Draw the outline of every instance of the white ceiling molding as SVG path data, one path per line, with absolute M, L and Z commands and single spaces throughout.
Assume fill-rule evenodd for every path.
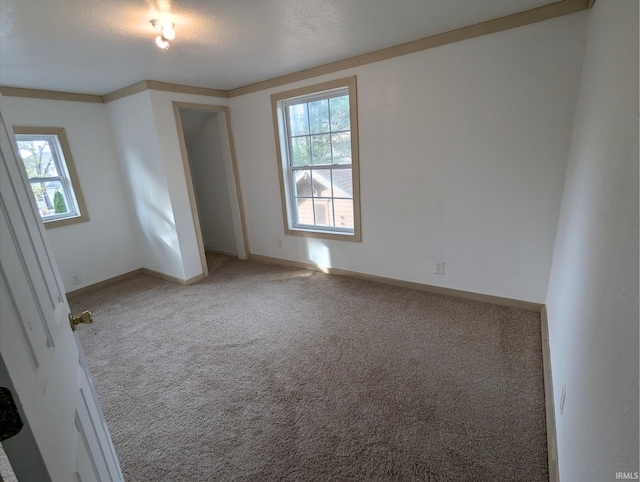
M 0 91 L 3 95 L 87 102 L 108 102 L 148 89 L 187 93 L 225 98 L 232 97 L 435 47 L 550 19 L 590 8 L 595 0 L 489 0 L 471 3 L 466 0 L 404 0 L 403 8 L 385 0 L 344 0 L 334 16 L 317 10 L 336 3 L 325 0 L 299 0 L 295 8 L 285 0 L 275 0 L 260 8 L 265 20 L 254 25 L 256 13 L 247 0 L 219 0 L 207 6 L 192 0 L 185 1 L 182 7 L 195 15 L 202 10 L 199 20 L 192 20 L 185 12 L 170 17 L 180 35 L 167 52 L 154 47 L 152 36 L 155 30 L 146 18 L 144 28 L 133 20 L 118 36 L 103 44 L 104 31 L 112 28 L 110 22 L 100 27 L 89 21 L 88 26 L 76 23 L 88 15 L 99 13 L 104 7 L 102 0 L 86 0 L 87 10 L 93 5 L 97 10 L 90 14 L 82 11 L 63 19 L 67 7 L 71 8 L 72 0 L 57 0 L 55 13 L 37 0 L 0 0 L 2 15 L 0 27 Z M 257 28 L 265 42 L 249 45 L 245 42 L 218 42 L 213 34 L 195 42 L 194 34 L 206 27 L 219 28 L 235 39 L 251 28 Z M 142 18 L 148 15 L 130 6 L 130 0 L 114 0 L 114 12 Z M 85 41 L 96 48 L 90 53 L 69 47 Z M 344 58 L 344 54 L 353 51 L 352 44 L 370 47 L 363 52 Z M 419 39 L 399 43 L 383 44 L 400 38 L 404 35 Z M 349 15 L 343 19 L 342 8 L 345 14 L 359 12 L 366 20 Z M 227 18 L 232 26 L 220 27 L 220 17 Z M 415 36 L 418 30 L 437 33 L 420 37 Z M 48 75 L 33 75 L 35 67 Z M 42 16 L 48 13 L 52 15 L 46 24 Z M 46 39 L 40 38 L 43 27 L 48 34 Z M 206 85 L 223 86 L 229 89 L 210 88 Z M 285 20 L 292 22 L 293 26 L 282 25 Z M 163 80 L 135 80 L 150 77 Z M 302 56 L 290 49 L 305 51 Z M 309 1 L 309 11 L 301 11 Z M 331 60 L 331 56 L 342 56 L 340 60 Z M 180 31 L 192 27 L 195 32 Z M 210 41 L 210 46 L 197 43 Z

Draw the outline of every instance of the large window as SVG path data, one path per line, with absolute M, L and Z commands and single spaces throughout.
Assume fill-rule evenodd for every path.
M 310 236 L 357 241 L 361 240 L 360 225 L 357 119 L 356 86 L 355 76 L 309 87 L 272 95 L 281 182 L 285 228 L 286 234 Z
M 89 220 L 87 215 L 82 195 L 69 149 L 64 129 L 54 128 L 14 127 L 19 153 L 23 161 L 34 197 L 41 217 L 46 227 L 56 226 Z

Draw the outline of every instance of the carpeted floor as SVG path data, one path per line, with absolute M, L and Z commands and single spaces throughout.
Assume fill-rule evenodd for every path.
M 6 454 L 3 449 L 2 445 L 0 443 L 0 482 L 18 482 L 10 462 Z
M 209 257 L 213 273 L 201 282 L 186 288 L 143 275 L 70 299 L 73 311 L 93 310 L 95 324 L 78 329 L 126 481 L 295 480 L 517 481 L 548 481 L 540 328 L 539 314 L 315 272 L 270 266 L 216 255 Z

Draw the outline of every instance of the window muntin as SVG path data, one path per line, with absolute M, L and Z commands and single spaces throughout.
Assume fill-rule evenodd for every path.
M 298 234 L 343 239 L 360 240 L 357 147 L 357 124 L 354 77 L 286 93 L 272 95 L 278 131 L 277 135 L 279 159 L 285 216 L 285 231 L 289 234 Z
M 40 216 L 46 227 L 84 221 L 88 220 L 71 157 L 67 147 L 67 140 L 62 128 L 28 128 L 16 127 L 14 130 L 18 147 L 18 151 L 23 161 Z

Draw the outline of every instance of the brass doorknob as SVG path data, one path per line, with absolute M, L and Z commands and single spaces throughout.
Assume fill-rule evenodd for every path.
M 69 313 L 69 320 L 72 331 L 76 331 L 77 325 L 82 324 L 90 324 L 93 322 L 92 315 L 90 311 L 85 311 L 78 317 L 73 317 L 71 313 Z

